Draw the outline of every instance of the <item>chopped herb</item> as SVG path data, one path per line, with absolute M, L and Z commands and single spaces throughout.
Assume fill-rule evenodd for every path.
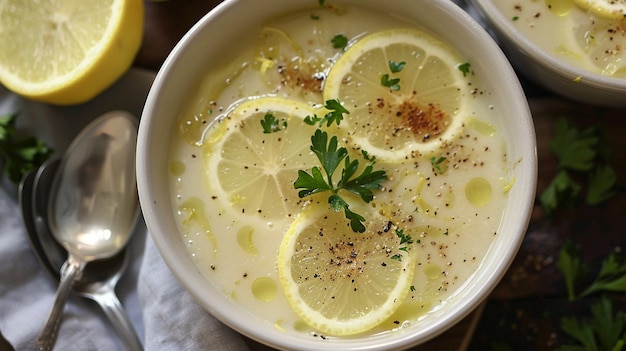
M 263 128 L 263 132 L 267 134 L 277 132 L 283 129 L 287 128 L 287 121 L 284 119 L 277 119 L 271 112 L 267 112 L 264 117 L 260 122 Z
M 400 254 L 393 254 L 395 255 L 391 256 L 391 260 L 392 259 L 399 261 L 402 261 L 402 255 Z
M 389 61 L 389 67 L 392 73 L 399 73 L 404 67 L 406 63 L 406 62 L 403 61 L 399 62 Z
M 338 49 L 345 49 L 348 43 L 348 38 L 345 36 L 341 34 L 338 34 L 333 37 L 331 41 L 333 45 L 333 48 Z
M 337 136 L 332 136 L 329 140 L 327 132 L 317 129 L 311 139 L 311 149 L 316 155 L 325 173 L 325 178 L 320 167 L 314 166 L 309 173 L 302 170 L 298 170 L 298 177 L 294 183 L 294 189 L 301 189 L 298 194 L 300 198 L 319 193 L 329 191 L 333 193 L 327 198 L 330 206 L 336 213 L 343 209 L 347 219 L 349 219 L 352 230 L 356 232 L 365 232 L 365 227 L 363 223 L 365 219 L 360 215 L 350 210 L 349 205 L 339 194 L 340 189 L 358 195 L 364 202 L 370 202 L 373 198 L 373 190 L 382 188 L 381 182 L 388 178 L 384 170 L 374 171 L 372 161 L 364 168 L 360 174 L 356 175 L 359 168 L 359 160 L 351 160 L 345 147 L 338 147 L 338 141 Z M 342 161 L 344 162 L 340 180 L 335 184 L 333 176 Z
M 396 78 L 390 79 L 389 74 L 383 74 L 381 77 L 381 85 L 387 87 L 389 87 L 391 90 L 396 91 L 400 89 L 399 83 L 400 79 Z
M 396 91 L 400 89 L 399 81 L 400 83 L 400 78 L 390 78 L 389 74 L 383 74 L 381 77 L 381 85 L 389 88 L 394 91 Z M 400 62 L 390 61 L 388 63 L 390 71 L 393 73 L 397 73 L 401 71 L 404 67 L 406 63 L 404 61 Z
M 512 18 L 513 21 L 518 21 L 519 20 L 519 16 L 515 16 L 513 17 Z
M 310 125 L 313 125 L 317 123 L 319 127 L 322 127 L 325 122 L 327 127 L 334 123 L 338 126 L 343 119 L 343 114 L 349 114 L 349 111 L 344 107 L 341 104 L 338 99 L 332 100 L 327 100 L 324 107 L 330 111 L 324 115 L 326 116 L 320 118 L 316 115 L 312 116 L 305 116 L 304 122 Z
M 4 163 L 4 172 L 14 184 L 19 183 L 23 175 L 35 168 L 39 166 L 48 159 L 53 152 L 43 141 L 35 137 L 17 137 L 15 126 L 17 114 L 6 115 L 0 116 L 0 163 Z
M 396 229 L 396 235 L 401 239 L 400 243 L 401 245 L 406 243 L 407 244 L 412 244 L 413 242 L 413 240 L 410 235 L 405 235 L 403 229 Z
M 416 289 L 414 285 L 411 285 L 410 287 L 410 291 L 416 291 Z
M 319 20 L 320 17 L 318 17 L 320 16 L 314 13 L 311 13 L 310 16 L 311 19 L 314 20 Z
M 471 73 L 470 63 L 466 63 L 468 62 L 461 64 L 456 67 L 462 72 L 464 77 L 465 77 Z
M 442 156 L 438 157 L 439 158 L 433 156 L 430 161 L 432 166 L 439 174 L 443 174 L 444 172 L 442 168 L 442 164 L 446 159 L 447 158 Z

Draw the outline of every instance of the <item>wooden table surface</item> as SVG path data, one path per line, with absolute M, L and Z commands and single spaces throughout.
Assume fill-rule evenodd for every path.
M 553 350 L 567 341 L 559 326 L 561 317 L 588 314 L 589 301 L 584 300 L 574 304 L 567 302 L 563 277 L 556 265 L 559 250 L 566 240 L 573 240 L 583 248 L 584 259 L 591 264 L 591 269 L 597 269 L 599 262 L 611 252 L 619 252 L 626 243 L 626 235 L 623 229 L 626 212 L 626 196 L 622 192 L 599 206 L 591 207 L 579 202 L 569 208 L 561 209 L 551 218 L 546 217 L 537 202 L 525 240 L 509 271 L 484 304 L 454 328 L 428 343 L 415 348 L 415 351 L 444 350 Z M 610 162 L 615 169 L 621 184 L 626 180 L 626 109 L 606 108 L 572 102 L 546 91 L 530 82 L 520 75 L 531 109 L 536 130 L 539 171 L 537 195 L 545 189 L 557 172 L 557 161 L 547 145 L 553 136 L 556 121 L 563 117 L 577 127 L 597 126 L 603 130 L 612 150 Z M 146 2 L 146 17 L 144 41 L 134 66 L 157 70 L 176 43 L 193 24 L 221 1 L 215 0 L 174 0 L 162 2 Z M 250 341 L 253 350 L 270 350 L 265 347 Z M 626 307 L 624 295 L 616 297 L 621 307 Z

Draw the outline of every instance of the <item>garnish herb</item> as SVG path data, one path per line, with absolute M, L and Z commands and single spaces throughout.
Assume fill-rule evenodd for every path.
M 589 267 L 582 262 L 581 257 L 580 249 L 569 241 L 561 248 L 558 260 L 557 265 L 563 274 L 568 294 L 569 301 L 571 301 L 600 292 L 619 292 L 626 293 L 626 263 L 623 257 L 618 256 L 616 253 L 612 253 L 603 260 L 599 271 L 597 275 L 585 289 L 579 292 L 579 288 L 584 281 L 589 271 Z
M 274 133 L 287 128 L 287 121 L 284 119 L 277 119 L 271 112 L 267 112 L 264 117 L 260 122 L 263 128 L 263 132 L 267 134 Z
M 4 169 L 5 173 L 13 183 L 17 184 L 21 180 L 22 176 L 31 170 L 39 166 L 48 159 L 53 152 L 42 140 L 34 137 L 18 137 L 16 132 L 15 125 L 17 114 L 6 115 L 0 116 L 0 163 L 4 163 Z
M 341 34 L 337 34 L 339 35 L 335 35 L 331 40 L 332 44 L 333 44 L 333 48 L 338 49 L 343 49 L 347 46 L 348 42 L 348 38 L 345 36 Z
M 400 90 L 400 84 L 399 86 L 400 78 L 390 78 L 389 74 L 383 74 L 381 77 L 381 85 L 389 88 L 394 91 Z M 392 73 L 397 73 L 401 71 L 404 67 L 406 63 L 403 61 L 401 62 L 389 61 L 388 65 Z
M 320 118 L 316 115 L 312 116 L 305 116 L 304 122 L 310 125 L 315 125 L 317 122 L 319 127 L 322 127 L 325 122 L 327 127 L 335 123 L 336 123 L 338 126 L 343 119 L 343 114 L 349 114 L 349 111 L 344 107 L 341 104 L 337 99 L 332 100 L 327 100 L 324 107 L 329 111 L 325 116 Z
M 464 77 L 467 77 L 471 72 L 471 67 L 470 63 L 466 63 L 468 62 L 458 65 L 458 69 L 462 72 Z
M 598 301 L 591 306 L 591 318 L 586 318 L 566 317 L 561 320 L 561 329 L 574 340 L 576 341 L 578 345 L 566 345 L 562 346 L 557 350 L 562 351 L 610 350 L 613 351 L 622 350 L 626 344 L 626 316 L 622 311 L 614 312 L 613 306 L 611 300 L 603 295 Z
M 317 128 L 311 139 L 311 149 L 317 156 L 322 168 L 314 166 L 309 173 L 303 170 L 298 170 L 298 177 L 294 183 L 294 189 L 301 189 L 298 194 L 300 198 L 327 191 L 331 192 L 328 198 L 329 206 L 336 212 L 343 210 L 346 218 L 350 221 L 350 226 L 354 232 L 365 232 L 364 217 L 350 210 L 349 205 L 339 194 L 341 189 L 357 195 L 365 202 L 370 202 L 373 198 L 373 190 L 382 188 L 381 183 L 388 178 L 384 170 L 373 171 L 373 161 L 369 162 L 358 176 L 359 160 L 352 160 L 348 155 L 348 150 L 344 147 L 338 147 L 338 140 L 336 136 L 328 137 L 328 133 Z M 341 173 L 341 178 L 336 184 L 332 177 L 343 160 L 343 169 Z
M 607 162 L 611 150 L 602 141 L 599 128 L 591 127 L 581 132 L 568 124 L 566 120 L 562 117 L 555 126 L 555 136 L 550 141 L 549 146 L 551 151 L 558 159 L 558 172 L 547 188 L 540 194 L 539 199 L 545 213 L 549 216 L 560 206 L 572 203 L 583 189 L 576 176 L 581 176 L 587 179 L 587 184 L 585 201 L 592 206 L 598 205 L 613 196 L 616 191 L 622 188 L 617 181 L 617 176 L 614 170 Z
M 432 167 L 440 174 L 443 174 L 444 172 L 442 168 L 442 164 L 446 159 L 447 158 L 442 156 L 438 157 L 439 158 L 433 156 L 430 160 L 431 162 Z
M 320 17 L 318 17 L 320 16 L 314 13 L 311 13 L 310 16 L 311 19 L 314 20 L 319 20 Z
M 513 17 L 512 18 L 513 21 L 518 21 L 519 19 L 519 17 L 517 16 L 515 16 Z

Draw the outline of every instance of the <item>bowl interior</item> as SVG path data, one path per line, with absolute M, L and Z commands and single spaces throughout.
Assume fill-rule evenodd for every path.
M 282 332 L 244 311 L 221 293 L 200 273 L 190 258 L 177 228 L 171 206 L 168 178 L 169 139 L 183 106 L 208 67 L 221 61 L 220 56 L 216 54 L 236 43 L 245 42 L 248 30 L 259 25 L 267 18 L 312 5 L 310 0 L 272 0 L 238 1 L 224 1 L 191 29 L 174 49 L 160 70 L 149 94 L 141 120 L 138 144 L 137 168 L 139 194 L 146 223 L 157 248 L 168 266 L 183 286 L 204 308 L 226 324 L 247 336 L 274 347 L 284 349 L 316 350 L 330 345 L 319 340 Z M 501 234 L 495 240 L 483 264 L 465 286 L 452 298 L 452 302 L 425 316 L 422 323 L 392 334 L 362 338 L 348 338 L 334 341 L 332 346 L 341 349 L 355 348 L 370 349 L 398 349 L 426 341 L 441 333 L 472 311 L 492 290 L 505 272 L 517 251 L 527 228 L 535 193 L 536 163 L 534 131 L 527 103 L 518 81 L 506 58 L 482 27 L 452 2 L 432 0 L 426 1 L 396 0 L 381 2 L 377 0 L 347 0 L 341 2 L 374 8 L 418 24 L 458 49 L 471 64 L 477 74 L 483 74 L 485 84 L 492 89 L 494 108 L 502 117 L 497 127 L 507 136 L 510 159 L 522 161 L 513 170 L 516 183 L 509 195 L 509 199 L 501 225 Z M 231 26 L 234 22 L 242 25 Z
M 528 78 L 564 97 L 591 104 L 613 106 L 626 106 L 626 79 L 607 76 L 592 72 L 558 58 L 539 46 L 517 28 L 511 19 L 506 17 L 498 7 L 493 0 L 469 0 L 470 4 L 476 9 L 515 67 Z

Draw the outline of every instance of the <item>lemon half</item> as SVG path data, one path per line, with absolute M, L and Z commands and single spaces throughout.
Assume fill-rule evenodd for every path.
M 342 130 L 346 131 L 348 140 L 369 153 L 388 161 L 399 161 L 433 151 L 443 143 L 454 138 L 461 128 L 467 95 L 466 89 L 467 82 L 458 66 L 466 63 L 444 43 L 422 32 L 408 29 L 393 29 L 374 33 L 360 39 L 341 56 L 330 70 L 323 89 L 324 99 L 339 99 L 350 112 L 342 123 Z M 391 68 L 392 63 L 403 63 L 404 67 L 395 73 Z M 394 87 L 382 83 L 384 79 L 388 81 L 398 80 Z
M 313 207 L 300 215 L 291 225 L 281 243 L 278 259 L 278 269 L 280 281 L 290 305 L 304 322 L 323 333 L 337 336 L 357 334 L 368 330 L 382 323 L 397 310 L 410 290 L 416 262 L 415 255 L 407 243 L 402 243 L 396 231 L 389 226 L 389 221 L 374 212 L 367 214 L 368 221 L 365 233 L 356 233 L 347 225 L 343 214 Z
M 51 0 L 6 0 L 0 6 L 0 82 L 15 93 L 32 99 L 54 104 L 65 105 L 82 103 L 92 98 L 116 81 L 131 65 L 140 46 L 143 33 L 144 11 L 142 0 L 100 0 L 96 1 L 70 0 L 55 1 Z

